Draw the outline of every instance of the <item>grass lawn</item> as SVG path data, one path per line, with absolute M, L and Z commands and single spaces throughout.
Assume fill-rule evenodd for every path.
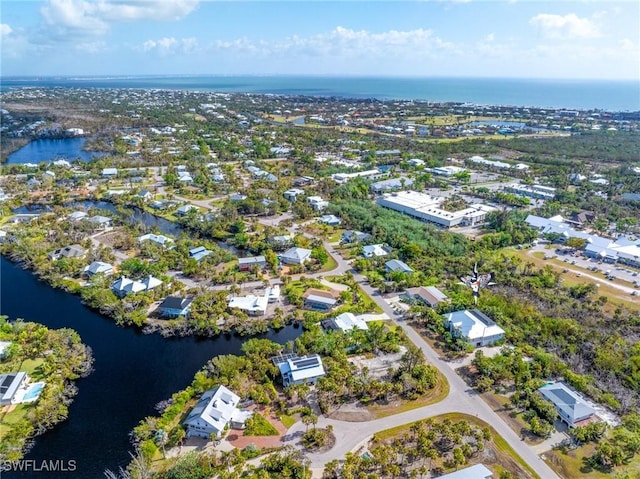
M 412 401 L 408 400 L 402 400 L 399 405 L 395 403 L 387 405 L 374 405 L 365 407 L 376 419 L 401 413 L 418 408 L 443 401 L 449 394 L 449 385 L 446 379 L 442 373 L 438 372 L 436 385 L 429 393 L 422 397 Z
M 492 438 L 489 442 L 495 449 L 500 462 L 506 459 L 510 459 L 514 462 L 521 468 L 527 471 L 531 477 L 541 479 L 530 467 L 508 444 L 495 430 L 492 426 L 474 416 L 458 413 L 449 413 L 431 418 L 436 421 L 442 421 L 448 418 L 454 422 L 464 420 L 473 425 L 480 427 L 488 427 L 491 432 Z M 384 440 L 396 437 L 410 431 L 410 428 L 413 422 L 375 433 L 375 437 Z
M 279 418 L 282 423 L 285 427 L 289 428 L 294 425 L 297 421 L 295 417 L 294 416 L 286 415 L 282 414 Z
M 25 417 L 31 405 L 29 404 L 20 404 L 16 405 L 12 411 L 7 413 L 0 413 L 0 417 L 2 418 L 0 422 L 0 441 L 10 430 L 12 425 L 17 423 Z
M 329 272 L 337 268 L 338 264 L 331 254 L 327 253 L 328 258 L 326 262 L 319 271 L 320 273 L 325 272 Z
M 632 478 L 640 477 L 640 456 L 636 455 L 634 459 L 628 464 L 615 468 L 609 472 L 603 472 L 590 468 L 584 464 L 583 459 L 592 455 L 595 449 L 595 444 L 586 444 L 576 449 L 567 451 L 555 450 L 545 453 L 544 458 L 545 462 L 562 477 L 566 479 L 605 479 L 614 477 L 616 473 L 628 472 Z

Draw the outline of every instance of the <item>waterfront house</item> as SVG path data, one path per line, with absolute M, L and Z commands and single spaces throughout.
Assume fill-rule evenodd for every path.
M 491 345 L 503 339 L 505 331 L 491 319 L 479 310 L 475 309 L 473 310 L 462 310 L 449 313 L 445 315 L 445 325 L 453 335 L 463 339 L 471 344 L 475 347 L 482 347 Z
M 199 437 L 207 439 L 213 437 L 220 438 L 225 430 L 229 427 L 235 429 L 244 429 L 246 420 L 250 417 L 252 413 L 238 408 L 240 400 L 239 396 L 224 386 L 220 384 L 214 388 L 206 391 L 184 421 L 183 424 L 186 428 L 186 437 Z
M 106 276 L 112 275 L 114 271 L 112 265 L 108 263 L 99 261 L 94 261 L 89 265 L 85 267 L 83 271 L 86 276 L 90 277 L 96 274 L 102 274 Z
M 268 291 L 265 295 L 261 296 L 250 295 L 246 296 L 241 296 L 229 298 L 228 307 L 230 310 L 237 309 L 251 316 L 262 316 L 266 314 L 267 307 L 270 297 Z
M 322 361 L 319 355 L 315 354 L 314 355 L 302 356 L 292 355 L 288 357 L 284 356 L 273 358 L 273 361 L 280 371 L 284 386 L 306 384 L 315 384 L 319 378 L 325 375 Z
M 266 260 L 264 256 L 256 256 L 254 257 L 246 257 L 238 259 L 238 267 L 240 271 L 246 271 L 250 270 L 255 267 L 259 269 L 263 269 L 266 265 Z
M 287 264 L 303 264 L 311 258 L 312 251 L 307 249 L 296 247 L 294 247 L 289 249 L 279 256 L 282 263 Z
M 112 284 L 111 289 L 117 296 L 122 297 L 126 296 L 127 294 L 150 290 L 156 288 L 162 284 L 161 280 L 150 275 L 141 281 L 132 280 L 124 276 L 121 277 Z
M 547 384 L 538 389 L 538 392 L 546 399 L 551 402 L 558 413 L 562 421 L 566 423 L 569 427 L 575 427 L 591 419 L 595 414 L 595 409 L 588 405 L 585 401 L 577 392 L 561 382 Z
M 190 211 L 194 210 L 198 211 L 199 209 L 198 207 L 191 204 L 185 204 L 176 209 L 176 213 L 175 211 L 176 216 L 186 216 Z
M 80 245 L 76 244 L 75 245 L 65 246 L 67 247 L 57 249 L 52 252 L 48 254 L 49 259 L 53 260 L 57 260 L 63 258 L 82 258 L 86 255 L 86 251 Z
M 27 372 L 13 372 L 15 373 L 0 374 L 0 406 L 10 405 L 15 403 L 14 400 L 18 391 L 27 381 Z
M 159 312 L 163 317 L 172 318 L 180 316 L 186 316 L 190 313 L 190 308 L 193 298 L 185 298 L 177 296 L 167 296 L 158 307 Z
M 88 215 L 89 214 L 83 211 L 74 211 L 73 213 L 69 214 L 67 218 L 72 221 L 79 221 L 87 217 Z
M 153 194 L 149 191 L 146 189 L 142 189 L 136 196 L 144 201 L 148 201 L 152 199 L 153 199 Z
M 105 230 L 112 227 L 112 219 L 109 217 L 98 215 L 96 215 L 89 218 L 88 217 L 88 221 L 93 225 L 96 230 Z

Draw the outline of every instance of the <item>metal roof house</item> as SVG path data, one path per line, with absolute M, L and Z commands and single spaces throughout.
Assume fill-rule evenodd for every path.
M 189 257 L 195 260 L 199 263 L 201 260 L 212 253 L 212 251 L 207 249 L 203 246 L 198 246 L 200 247 L 196 247 L 189 250 Z
M 312 251 L 308 249 L 293 247 L 282 253 L 279 257 L 282 262 L 286 264 L 303 264 L 310 259 Z
M 163 235 L 158 235 L 150 233 L 141 236 L 137 238 L 138 243 L 141 244 L 146 241 L 150 241 L 166 249 L 172 248 L 174 244 L 173 239 Z
M 340 330 L 346 332 L 355 329 L 364 330 L 368 330 L 368 326 L 366 322 L 352 313 L 346 312 L 322 322 L 322 325 L 327 329 Z
M 180 316 L 186 316 L 190 313 L 190 308 L 193 298 L 185 298 L 177 296 L 167 296 L 159 306 L 158 309 L 162 317 L 173 318 Z
M 17 391 L 20 388 L 27 378 L 26 372 L 15 372 L 17 373 L 0 374 L 0 406 L 12 404 Z
M 132 280 L 124 276 L 121 277 L 112 284 L 111 288 L 114 293 L 120 297 L 123 297 L 130 293 L 134 293 L 142 291 L 150 290 L 162 284 L 161 280 L 150 275 L 141 281 Z
M 492 471 L 482 464 L 477 464 L 472 466 L 462 469 L 456 471 L 452 473 L 440 476 L 440 479 L 490 479 L 494 477 Z
M 48 254 L 49 259 L 53 260 L 57 260 L 63 258 L 81 258 L 85 256 L 87 251 L 79 245 L 75 244 L 54 250 L 54 251 Z
M 562 421 L 571 427 L 575 427 L 577 423 L 589 419 L 595 414 L 595 410 L 585 402 L 583 398 L 576 392 L 561 382 L 547 384 L 537 390 L 543 397 L 551 402 L 558 413 Z
M 479 310 L 475 309 L 473 310 L 462 310 L 449 313 L 445 315 L 445 325 L 449 328 L 450 332 L 464 339 L 476 347 L 482 347 L 490 345 L 503 339 L 505 331 L 491 319 Z
M 266 265 L 266 260 L 264 256 L 256 256 L 252 257 L 246 257 L 238 259 L 238 267 L 240 271 L 246 271 L 250 269 L 255 266 L 262 270 Z
M 292 384 L 298 385 L 301 384 L 315 384 L 319 378 L 325 375 L 322 361 L 319 355 L 315 354 L 301 357 L 295 356 L 285 359 L 280 362 L 274 361 L 279 369 L 281 374 L 284 386 L 286 387 Z
M 402 296 L 402 299 L 410 303 L 421 302 L 430 307 L 435 307 L 440 303 L 447 300 L 449 298 L 435 286 L 429 286 L 425 287 L 421 286 L 407 289 Z
M 397 259 L 393 259 L 385 263 L 385 268 L 387 272 L 398 272 L 411 273 L 415 271 L 404 262 Z
M 381 257 L 389 255 L 390 248 L 385 246 L 381 244 L 376 244 L 370 245 L 363 246 L 362 251 L 364 258 Z
M 89 265 L 84 268 L 84 273 L 88 276 L 92 276 L 96 274 L 103 274 L 106 276 L 112 275 L 114 271 L 112 265 L 108 263 L 99 261 L 94 261 Z
M 268 292 L 263 296 L 257 296 L 253 295 L 233 297 L 229 299 L 228 308 L 231 309 L 238 309 L 246 313 L 251 316 L 260 316 L 265 315 L 270 298 L 270 293 Z
M 240 410 L 237 406 L 240 400 L 239 396 L 234 393 L 223 385 L 220 385 L 205 392 L 196 405 L 191 411 L 183 423 L 187 431 L 187 437 L 200 437 L 208 439 L 212 436 L 221 437 L 227 426 L 237 429 L 243 429 L 245 422 L 252 412 Z

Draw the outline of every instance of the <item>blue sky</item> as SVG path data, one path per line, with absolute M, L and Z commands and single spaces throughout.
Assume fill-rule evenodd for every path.
M 246 74 L 259 75 L 282 74 L 381 76 L 421 76 L 617 79 L 640 79 L 640 1 L 497 0 L 345 1 L 209 1 L 187 0 L 2 0 L 0 14 L 1 61 L 2 75 L 95 75 Z

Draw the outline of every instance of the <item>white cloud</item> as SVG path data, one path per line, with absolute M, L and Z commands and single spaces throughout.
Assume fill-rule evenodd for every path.
M 50 0 L 39 10 L 47 27 L 40 34 L 46 38 L 48 32 L 53 40 L 73 40 L 79 37 L 98 37 L 107 33 L 112 23 L 146 20 L 161 21 L 179 20 L 193 11 L 198 6 L 199 0 L 120 0 L 116 1 L 106 0 Z
M 164 37 L 157 40 L 148 40 L 144 42 L 141 48 L 142 52 L 153 52 L 161 56 L 164 56 L 176 54 L 186 54 L 191 53 L 197 50 L 199 46 L 197 40 L 194 38 L 189 38 L 177 39 L 173 37 Z
M 0 36 L 4 37 L 9 35 L 14 30 L 7 24 L 0 24 Z
M 575 38 L 583 38 L 581 39 L 596 38 L 602 36 L 596 24 L 591 20 L 587 18 L 582 18 L 573 13 L 565 15 L 545 14 L 539 14 L 531 18 L 529 23 L 540 28 L 543 33 L 550 38 L 562 39 Z

